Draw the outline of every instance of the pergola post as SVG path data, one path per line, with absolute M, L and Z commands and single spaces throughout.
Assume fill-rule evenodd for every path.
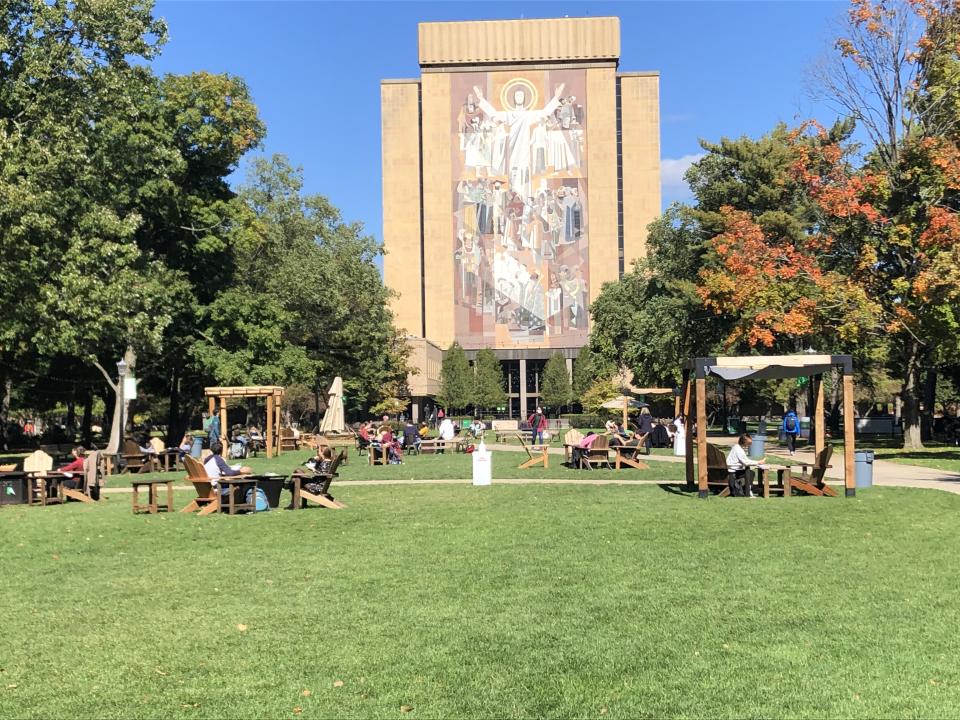
M 823 376 L 820 374 L 813 377 L 814 387 L 814 420 L 815 424 L 814 429 L 814 438 L 815 452 L 819 455 L 825 447 L 825 424 L 824 399 Z
M 708 497 L 709 490 L 708 485 L 707 436 L 706 389 L 706 378 L 701 376 L 702 370 L 698 366 L 695 370 L 696 376 L 696 387 L 695 398 L 696 402 L 697 446 L 697 472 L 699 497 L 704 498 Z
M 845 493 L 847 497 L 855 496 L 856 489 L 854 471 L 854 398 L 852 368 L 844 365 L 843 376 L 843 410 L 844 432 L 844 471 Z
M 685 474 L 687 489 L 692 492 L 695 483 L 694 476 L 693 447 L 692 425 L 690 413 L 691 409 L 691 400 L 692 388 L 690 382 L 690 374 L 689 370 L 683 370 L 683 375 L 681 395 L 682 399 L 682 411 L 684 416 L 685 442 Z
M 276 430 L 276 450 L 278 457 L 281 453 L 281 426 L 282 428 L 281 419 L 281 413 L 282 395 L 278 393 L 275 398 L 275 418 L 274 423 Z
M 208 414 L 212 417 L 215 410 L 216 398 L 212 395 L 208 397 Z
M 227 400 L 226 396 L 221 395 L 219 399 L 220 418 L 221 438 L 221 442 L 223 442 L 223 438 L 228 438 L 229 436 L 227 430 L 227 415 L 226 404 Z
M 267 408 L 266 417 L 266 452 L 267 458 L 273 457 L 274 441 L 274 427 L 273 423 L 274 417 L 274 397 L 272 393 L 266 397 Z

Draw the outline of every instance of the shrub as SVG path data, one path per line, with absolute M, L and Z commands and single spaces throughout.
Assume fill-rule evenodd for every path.
M 568 421 L 571 428 L 582 429 L 603 427 L 605 419 L 595 414 L 584 414 L 565 414 L 560 417 Z

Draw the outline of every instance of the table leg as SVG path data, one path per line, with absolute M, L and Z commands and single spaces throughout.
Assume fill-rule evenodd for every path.
M 769 499 L 769 470 L 762 471 L 763 491 L 763 495 L 764 499 Z
M 139 490 L 137 486 L 133 484 L 131 493 L 132 501 L 132 512 L 136 513 L 139 505 L 138 498 L 138 494 Z
M 788 467 L 783 473 L 783 486 L 784 488 L 783 493 L 785 499 L 791 497 L 792 492 L 791 475 L 791 471 Z
M 167 512 L 173 512 L 173 482 L 171 481 L 166 482 L 167 488 Z
M 301 505 L 301 499 L 300 495 L 301 491 L 301 480 L 300 476 L 293 476 L 293 487 L 292 510 L 300 509 Z
M 149 484 L 149 512 L 156 515 L 159 511 L 158 502 L 158 486 L 154 483 Z

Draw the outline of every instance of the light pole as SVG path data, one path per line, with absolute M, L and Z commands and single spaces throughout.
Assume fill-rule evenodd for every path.
M 117 389 L 120 407 L 119 409 L 120 417 L 118 447 L 118 452 L 122 452 L 123 443 L 125 438 L 125 425 L 126 421 L 125 414 L 125 380 L 128 369 L 128 365 L 122 357 L 117 363 L 117 367 L 119 379 Z

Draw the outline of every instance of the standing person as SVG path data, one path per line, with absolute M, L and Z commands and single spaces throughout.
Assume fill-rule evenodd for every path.
M 531 444 L 536 445 L 542 444 L 543 433 L 547 428 L 548 422 L 546 416 L 544 415 L 541 407 L 537 406 L 535 413 L 531 414 L 528 419 L 528 423 L 530 427 L 531 435 Z
M 796 441 L 800 434 L 800 421 L 795 411 L 791 408 L 783 418 L 782 429 L 791 456 L 795 455 Z
M 726 462 L 728 469 L 728 479 L 731 495 L 741 497 L 754 497 L 752 490 L 753 476 L 752 467 L 760 465 L 764 462 L 765 458 L 758 460 L 752 460 L 747 456 L 747 451 L 752 443 L 752 438 L 746 434 L 742 434 L 739 438 L 738 443 L 732 447 L 726 458 Z
M 445 418 L 445 413 L 442 407 L 437 410 L 436 420 L 437 419 L 438 428 L 442 425 Z
M 638 421 L 638 431 L 641 436 L 644 436 L 644 444 L 647 456 L 651 453 L 653 425 L 653 421 L 648 407 L 641 407 L 640 414 Z
M 214 444 L 220 442 L 221 426 L 219 412 L 218 408 L 215 408 L 209 419 L 208 423 L 205 427 L 208 433 L 208 437 L 209 445 L 212 450 Z
M 675 431 L 673 439 L 674 445 L 674 456 L 685 456 L 686 452 L 686 433 L 685 418 L 682 412 L 673 421 Z
M 456 431 L 452 422 L 449 418 L 443 418 L 440 423 L 439 428 L 439 438 L 445 441 L 449 441 L 453 440 L 456 434 Z M 436 451 L 441 453 L 445 451 L 445 447 L 441 447 Z

